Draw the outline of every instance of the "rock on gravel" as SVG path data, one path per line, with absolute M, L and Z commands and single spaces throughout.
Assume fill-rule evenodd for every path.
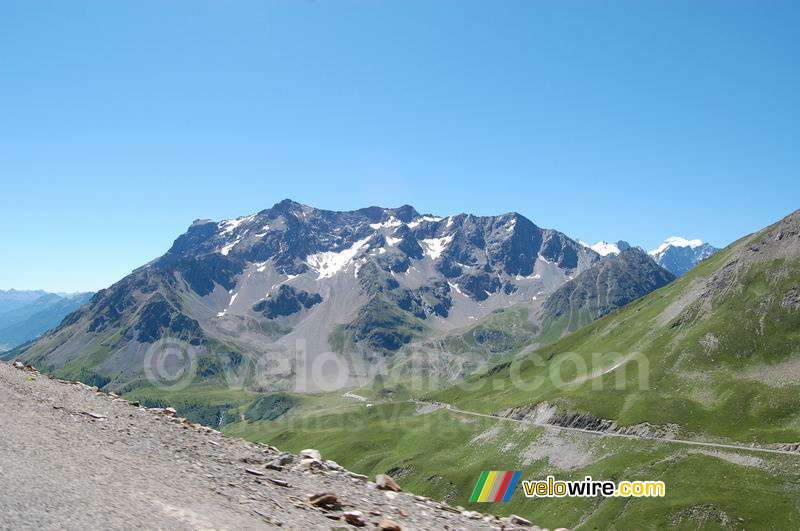
M 386 474 L 381 474 L 376 477 L 376 481 L 377 487 L 381 490 L 385 490 L 397 492 L 403 491 L 392 477 Z
M 401 531 L 402 528 L 395 522 L 391 520 L 387 519 L 383 519 L 378 523 L 378 527 L 383 531 Z
M 359 527 L 366 525 L 364 518 L 363 512 L 359 511 L 349 511 L 344 513 L 344 518 L 346 522 L 354 526 Z

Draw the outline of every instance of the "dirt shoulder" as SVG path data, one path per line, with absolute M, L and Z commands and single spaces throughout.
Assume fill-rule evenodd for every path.
M 295 456 L 281 453 L 277 449 L 236 439 L 175 417 L 168 411 L 145 409 L 120 398 L 94 391 L 81 384 L 53 380 L 35 372 L 0 364 L 0 529 L 89 529 L 150 528 L 173 529 L 306 529 L 365 528 L 436 529 L 512 529 L 520 523 L 469 512 L 407 493 L 380 490 L 377 484 L 313 455 Z M 319 501 L 322 494 L 334 496 Z

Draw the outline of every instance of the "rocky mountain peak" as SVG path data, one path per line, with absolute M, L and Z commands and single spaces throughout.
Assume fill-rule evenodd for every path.
M 707 258 L 719 250 L 717 248 L 699 239 L 688 239 L 676 236 L 671 236 L 656 248 L 649 253 L 658 264 L 677 276 L 682 275 L 701 261 Z
M 554 338 L 577 329 L 587 323 L 627 304 L 673 281 L 675 276 L 661 267 L 642 248 L 630 247 L 617 254 L 611 254 L 557 289 L 544 303 L 544 325 L 545 333 Z

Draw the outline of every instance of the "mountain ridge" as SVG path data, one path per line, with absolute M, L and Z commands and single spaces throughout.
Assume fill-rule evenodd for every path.
M 386 360 L 412 342 L 442 335 L 488 316 L 494 310 L 518 303 L 539 307 L 542 297 L 599 260 L 600 256 L 556 230 L 541 228 L 517 212 L 490 217 L 465 214 L 443 217 L 419 213 L 408 204 L 397 208 L 370 207 L 342 212 L 316 209 L 288 199 L 255 214 L 222 221 L 195 220 L 164 254 L 94 296 L 88 305 L 67 317 L 55 331 L 24 349 L 22 357 L 70 376 L 79 376 L 88 370 L 124 382 L 138 381 L 145 351 L 157 340 L 170 336 L 186 341 L 205 352 L 224 350 L 233 354 L 223 364 L 239 358 L 241 352 L 274 352 L 285 357 L 300 338 L 312 356 L 337 348 L 374 360 Z M 219 375 L 223 365 L 208 359 L 210 376 Z
M 51 293 L 40 290 L 23 291 L 13 290 L 0 291 L 0 305 L 3 309 L 0 313 L 0 351 L 10 350 L 36 338 L 48 330 L 59 325 L 63 318 L 89 300 L 93 293 Z
M 575 330 L 617 309 L 674 281 L 676 277 L 656 263 L 647 253 L 636 247 L 630 247 L 617 254 L 611 254 L 559 288 L 548 298 L 543 307 L 545 314 L 543 321 L 544 336 L 555 339 Z

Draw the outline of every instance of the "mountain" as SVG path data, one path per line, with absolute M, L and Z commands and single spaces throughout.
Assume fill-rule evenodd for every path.
M 544 303 L 543 333 L 542 337 L 556 339 L 585 325 L 673 281 L 675 276 L 661 267 L 646 253 L 640 249 L 630 247 L 619 253 L 611 254 L 556 290 Z
M 800 519 L 798 484 L 800 439 L 800 217 L 799 210 L 775 224 L 743 238 L 699 263 L 685 275 L 556 341 L 505 359 L 444 389 L 418 388 L 378 378 L 347 394 L 292 397 L 303 405 L 280 417 L 254 421 L 238 418 L 233 407 L 224 432 L 299 450 L 312 445 L 345 466 L 362 474 L 387 473 L 399 475 L 415 491 L 474 511 L 482 505 L 469 502 L 477 476 L 501 463 L 528 478 L 656 478 L 667 483 L 667 496 L 640 503 L 618 498 L 538 498 L 535 503 L 519 495 L 493 509 L 501 514 L 519 514 L 547 527 L 606 529 L 677 528 L 681 529 L 794 528 Z M 492 337 L 519 325 L 508 311 L 493 315 Z
M 500 408 L 504 406 L 533 406 L 547 402 L 562 412 L 590 415 L 629 426 L 645 423 L 669 428 L 676 436 L 709 437 L 766 445 L 790 445 L 800 442 L 800 374 L 798 370 L 800 315 L 800 210 L 777 223 L 736 242 L 707 259 L 670 284 L 538 351 L 552 363 L 559 364 L 562 352 L 589 359 L 592 353 L 637 353 L 642 356 L 621 372 L 631 386 L 628 393 L 614 389 L 615 371 L 604 371 L 569 392 L 544 385 L 538 392 L 521 394 L 512 391 L 460 394 L 463 406 Z M 642 365 L 647 368 L 646 382 L 640 382 Z M 595 382 L 606 384 L 601 391 L 594 387 Z M 624 360 L 614 362 L 613 367 L 624 367 Z
M 22 307 L 32 302 L 43 295 L 47 295 L 47 292 L 40 290 L 33 290 L 27 291 L 10 289 L 12 290 L 0 290 L 0 314 Z
M 36 291 L 23 292 L 11 290 L 6 292 L 0 292 L 0 301 L 6 302 L 13 301 L 12 304 L 5 304 L 5 311 L 0 312 L 0 351 L 7 350 L 36 338 L 48 330 L 57 326 L 64 317 L 84 304 L 91 298 L 92 293 L 58 294 Z
M 557 231 L 541 228 L 517 213 L 482 217 L 467 214 L 445 217 L 419 214 L 413 207 L 387 208 L 371 207 L 349 212 L 324 211 L 286 200 L 256 214 L 219 222 L 198 219 L 162 256 L 94 296 L 88 304 L 67 317 L 58 328 L 23 350 L 21 358 L 65 376 L 111 378 L 116 386 L 141 384 L 144 355 L 156 341 L 168 337 L 186 340 L 198 350 L 202 378 L 219 379 L 225 368 L 242 362 L 242 355 L 253 354 L 291 360 L 298 341 L 302 341 L 311 361 L 327 351 L 352 353 L 377 364 L 391 364 L 410 344 L 441 337 L 470 326 L 512 306 L 522 305 L 535 317 L 547 295 L 600 260 L 600 256 Z M 273 383 L 285 385 L 285 375 Z
M 583 245 L 590 248 L 602 256 L 616 255 L 625 250 L 626 250 L 632 247 L 628 242 L 621 240 L 614 242 L 600 241 L 590 246 L 582 242 Z
M 667 239 L 658 247 L 649 253 L 656 261 L 660 265 L 675 275 L 679 276 L 687 272 L 700 262 L 717 252 L 719 249 L 698 239 L 689 240 L 679 237 L 674 236 Z

